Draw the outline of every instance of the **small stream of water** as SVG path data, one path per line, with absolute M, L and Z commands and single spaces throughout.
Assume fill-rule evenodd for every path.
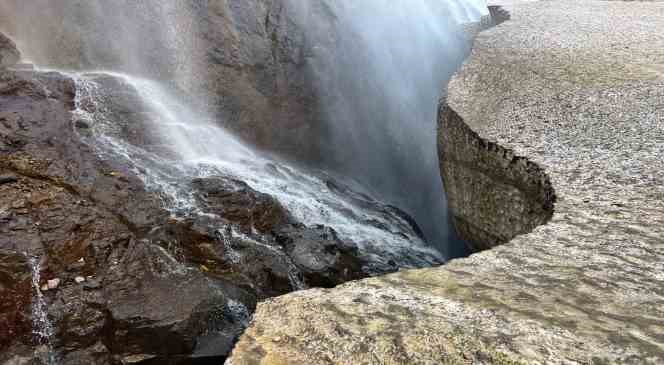
M 53 338 L 55 333 L 53 325 L 48 317 L 48 309 L 40 286 L 41 274 L 41 266 L 40 261 L 37 257 L 26 255 L 31 269 L 33 293 L 32 307 L 31 307 L 33 327 L 33 334 L 35 342 L 39 347 L 37 350 L 41 355 L 46 357 L 41 359 L 48 365 L 57 365 L 57 357 L 53 345 Z

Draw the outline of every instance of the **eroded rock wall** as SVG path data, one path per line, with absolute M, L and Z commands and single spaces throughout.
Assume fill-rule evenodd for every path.
M 472 250 L 481 251 L 507 242 L 517 235 L 527 233 L 536 227 L 549 221 L 553 214 L 555 195 L 549 177 L 538 165 L 493 142 L 484 139 L 474 132 L 450 106 L 444 103 L 439 108 L 438 143 L 441 175 L 445 186 L 454 226 L 460 237 L 466 241 Z

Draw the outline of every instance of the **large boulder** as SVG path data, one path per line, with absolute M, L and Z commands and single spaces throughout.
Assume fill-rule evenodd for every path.
M 104 74 L 86 75 L 106 91 L 103 105 L 78 93 L 81 82 L 56 72 L 8 71 L 0 73 L 0 260 L 0 292 L 6 299 L 0 307 L 2 331 L 0 363 L 44 362 L 52 355 L 64 364 L 157 363 L 187 363 L 224 358 L 245 326 L 258 301 L 312 286 L 331 286 L 368 275 L 354 243 L 340 240 L 332 229 L 322 226 L 308 227 L 296 221 L 274 197 L 257 191 L 236 178 L 222 175 L 184 181 L 199 210 L 175 216 L 167 208 L 167 196 L 147 186 L 136 166 L 120 158 L 109 158 L 95 144 L 100 122 L 82 117 L 100 107 L 107 108 L 112 122 L 107 136 L 150 153 L 163 153 L 150 130 L 152 116 L 135 91 L 122 80 Z M 35 316 L 30 309 L 39 292 L 30 280 L 40 276 L 37 286 L 42 290 L 45 316 L 39 318 L 50 323 L 54 331 L 48 335 L 33 336 Z M 31 272 L 28 255 L 41 264 L 37 273 Z

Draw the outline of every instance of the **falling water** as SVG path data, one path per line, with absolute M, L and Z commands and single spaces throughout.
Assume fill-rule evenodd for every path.
M 116 162 L 121 161 L 143 180 L 147 187 L 162 194 L 175 215 L 200 214 L 187 182 L 195 178 L 223 176 L 243 181 L 256 190 L 273 196 L 299 221 L 308 225 L 324 224 L 335 229 L 341 239 L 355 242 L 369 263 L 367 270 L 389 267 L 395 264 L 401 267 L 422 267 L 443 262 L 443 257 L 423 241 L 410 221 L 394 208 L 380 203 L 367 192 L 359 193 L 361 186 L 346 187 L 333 176 L 323 171 L 304 170 L 252 150 L 223 129 L 215 125 L 210 117 L 193 109 L 184 101 L 160 83 L 123 74 L 108 72 L 69 74 L 76 80 L 77 90 L 75 115 L 89 124 L 93 132 L 93 142 L 101 157 Z M 136 146 L 123 138 L 120 131 L 122 127 L 116 118 L 116 98 L 109 84 L 114 84 L 126 95 L 128 88 L 134 92 L 137 99 L 142 105 L 133 106 L 142 112 L 143 126 L 132 126 L 148 130 L 157 137 L 158 145 Z M 296 287 L 303 287 L 297 281 L 298 274 L 294 272 L 290 276 Z M 229 237 L 221 236 L 225 243 L 229 244 Z M 294 270 L 292 263 L 285 263 Z
M 325 1 L 326 9 L 321 11 L 319 1 L 290 0 L 315 43 L 328 44 L 312 50 L 317 75 L 321 75 L 318 87 L 323 96 L 327 129 L 326 140 L 328 162 L 334 169 L 347 176 L 352 176 L 378 191 L 383 199 L 404 208 L 417 219 L 427 238 L 449 257 L 458 256 L 463 245 L 449 244 L 453 237 L 447 223 L 447 209 L 439 170 L 436 136 L 436 109 L 444 85 L 463 60 L 469 48 L 468 38 L 464 31 L 464 24 L 478 21 L 487 10 L 485 0 L 399 0 Z M 337 20 L 329 26 L 325 21 L 331 11 Z
M 54 365 L 57 363 L 52 341 L 54 334 L 54 328 L 48 316 L 47 306 L 40 286 L 41 274 L 41 267 L 39 259 L 35 257 L 26 254 L 31 270 L 32 277 L 33 297 L 31 310 L 32 310 L 33 333 L 35 341 L 37 345 L 44 348 L 45 361 L 47 365 Z
M 336 21 L 325 33 L 334 39 L 331 47 L 318 47 L 312 36 L 312 54 L 328 127 L 322 139 L 327 142 L 329 160 L 323 170 L 303 169 L 253 150 L 220 127 L 224 123 L 209 116 L 201 84 L 206 76 L 206 51 L 199 43 L 198 12 L 211 11 L 209 1 L 149 0 L 85 1 L 5 0 L 0 4 L 3 26 L 11 30 L 25 56 L 40 66 L 71 70 L 77 85 L 75 118 L 87 121 L 92 126 L 92 137 L 85 136 L 108 161 L 121 161 L 132 168 L 149 189 L 159 192 L 175 214 L 193 214 L 198 208 L 187 183 L 194 178 L 220 175 L 240 179 L 256 190 L 274 196 L 298 220 L 308 225 L 323 224 L 334 228 L 342 239 L 356 242 L 367 260 L 379 266 L 391 263 L 411 268 L 444 262 L 441 251 L 449 255 L 444 197 L 438 171 L 435 141 L 435 111 L 438 95 L 450 73 L 457 67 L 467 46 L 460 23 L 479 19 L 482 0 L 344 0 L 286 0 L 300 16 L 303 26 L 310 28 L 319 23 L 310 8 L 311 4 L 325 7 Z M 114 109 L 112 90 L 117 85 L 137 95 L 136 112 L 145 111 L 144 129 L 150 132 L 150 145 L 134 144 L 122 135 L 123 114 Z M 405 207 L 422 227 L 428 240 L 438 244 L 439 251 L 431 249 L 411 220 L 394 206 Z

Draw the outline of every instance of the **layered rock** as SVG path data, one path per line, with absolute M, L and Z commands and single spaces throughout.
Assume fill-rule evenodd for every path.
M 448 197 L 453 223 L 458 235 L 466 242 L 472 251 L 479 251 L 503 244 L 520 234 L 525 234 L 550 220 L 554 210 L 555 195 L 548 176 L 538 165 L 493 142 L 484 139 L 467 126 L 461 117 L 449 105 L 442 105 L 439 114 L 438 142 L 440 158 L 440 169 Z
M 441 108 L 441 139 L 451 145 L 443 146 L 446 180 L 456 185 L 449 192 L 458 217 L 472 221 L 473 227 L 464 232 L 482 249 L 515 236 L 510 242 L 436 268 L 401 272 L 342 285 L 336 289 L 304 291 L 260 303 L 251 325 L 238 344 L 229 364 L 305 364 L 366 363 L 588 364 L 663 364 L 664 271 L 664 219 L 662 163 L 664 79 L 661 30 L 664 26 L 663 2 L 611 2 L 587 0 L 550 2 L 504 1 L 512 19 L 480 34 L 470 57 L 449 85 L 448 100 Z M 467 210 L 460 202 L 491 211 L 493 215 Z M 551 186 L 558 200 L 551 215 Z

